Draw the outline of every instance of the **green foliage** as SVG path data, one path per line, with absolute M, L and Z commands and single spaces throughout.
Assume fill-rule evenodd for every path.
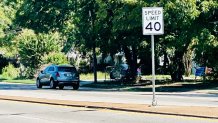
M 211 33 L 208 29 L 203 29 L 199 36 L 197 36 L 195 42 L 196 40 L 196 42 L 195 46 L 193 46 L 195 49 L 195 60 L 198 61 L 199 64 L 205 66 L 209 65 L 209 66 L 213 65 L 216 61 L 217 60 L 213 60 L 215 59 L 213 58 L 217 56 L 216 52 L 213 51 L 213 49 L 217 49 L 218 47 L 218 42 L 217 38 L 213 35 Z
M 21 4 L 22 4 L 23 0 L 1 0 L 0 5 L 0 46 L 1 46 L 0 50 L 5 52 L 4 56 L 9 57 L 15 57 L 13 56 L 17 55 L 17 42 L 14 40 L 16 36 L 20 33 L 21 29 L 20 27 L 13 23 L 14 18 L 15 20 L 15 15 L 17 11 Z
M 15 15 L 17 11 L 23 3 L 24 0 L 1 0 L 1 3 L 0 4 L 3 9 L 6 16 L 12 20 L 15 19 Z
M 41 0 L 25 0 L 17 12 L 16 15 L 15 23 L 23 27 L 32 29 L 36 31 L 37 33 L 40 32 L 47 33 L 51 31 L 58 31 L 63 29 L 67 24 L 69 20 L 73 13 L 74 5 L 77 1 L 73 0 L 57 0 L 53 1 Z
M 34 78 L 34 76 L 36 73 L 36 69 L 35 68 L 27 67 L 22 71 L 21 75 L 22 74 L 20 77 L 21 78 L 30 79 Z
M 195 21 L 198 17 L 200 13 L 197 6 L 196 5 L 196 1 L 194 0 L 176 0 L 174 1 L 165 1 L 163 2 L 164 8 L 165 28 L 165 32 L 166 34 L 164 38 L 166 40 L 163 40 L 167 46 L 168 47 L 173 48 L 171 47 L 176 47 L 178 52 L 184 52 L 191 41 L 193 35 L 195 35 L 195 32 L 191 31 L 194 32 L 190 34 L 189 32 L 194 29 L 192 27 Z
M 89 65 L 87 61 L 88 60 L 80 60 L 79 65 L 79 67 L 88 67 Z
M 5 14 L 3 9 L 1 5 L 0 6 L 0 21 L 1 19 L 0 24 L 0 32 L 1 30 L 0 34 L 2 34 L 0 36 L 2 36 L 4 32 L 3 33 L 3 29 L 7 27 L 7 24 L 10 24 L 11 21 L 10 20 Z
M 3 78 L 10 79 L 15 79 L 15 78 L 19 77 L 19 69 L 14 67 L 12 64 L 9 64 L 9 65 L 3 68 L 2 73 Z
M 33 31 L 29 30 L 24 30 L 22 34 L 17 37 L 17 39 L 19 42 L 18 47 L 18 51 L 20 56 L 20 60 L 23 65 L 28 68 L 30 68 L 30 72 L 26 72 L 32 74 L 34 73 L 32 69 L 37 69 L 42 64 L 42 60 L 43 56 L 50 53 L 51 52 L 58 51 L 60 52 L 61 47 L 59 41 L 60 43 L 60 35 L 59 37 L 58 33 L 42 34 L 35 34 Z M 32 76 L 31 74 L 30 76 Z
M 11 23 L 11 20 L 7 17 L 3 8 L 1 7 L 3 6 L 0 2 L 0 45 L 3 46 L 5 42 L 4 43 L 3 37 L 5 36 L 4 31 L 4 30 L 7 26 L 7 25 Z
M 217 78 L 218 78 L 218 61 L 217 63 L 218 55 L 218 37 L 217 37 L 211 33 L 208 29 L 203 29 L 200 34 L 200 35 L 195 38 L 195 45 L 193 46 L 195 53 L 195 61 L 201 66 L 206 66 L 212 68 L 213 68 L 214 77 Z
M 206 56 L 213 56 L 216 51 L 217 33 L 214 28 L 218 26 L 214 22 L 218 20 L 218 4 L 217 0 L 149 0 L 145 1 L 129 0 L 111 0 L 107 1 L 97 0 L 61 0 L 51 1 L 39 0 L 35 1 L 29 0 L 7 0 L 10 2 L 4 2 L 3 6 L 7 5 L 11 8 L 17 8 L 17 12 L 12 9 L 11 13 L 16 12 L 16 16 L 11 16 L 13 21 L 11 21 L 10 14 L 5 13 L 6 8 L 0 9 L 0 18 L 4 20 L 5 24 L 13 22 L 14 26 L 17 24 L 22 27 L 32 29 L 37 33 L 32 36 L 24 38 L 26 43 L 19 43 L 19 52 L 22 62 L 27 65 L 33 63 L 37 65 L 30 65 L 37 67 L 42 61 L 40 60 L 44 55 L 54 51 L 56 45 L 52 45 L 53 43 L 48 40 L 53 33 L 48 32 L 59 32 L 59 37 L 64 37 L 62 42 L 66 43 L 62 49 L 65 53 L 74 45 L 84 52 L 88 52 L 96 45 L 104 55 L 108 53 L 112 55 L 121 50 L 124 50 L 128 61 L 132 67 L 135 59 L 143 58 L 145 65 L 149 66 L 150 56 L 150 36 L 142 36 L 141 31 L 141 11 L 142 7 L 163 6 L 164 10 L 164 24 L 165 34 L 162 36 L 156 36 L 155 39 L 157 57 L 165 54 L 166 58 L 169 57 L 171 73 L 177 76 L 177 74 L 183 74 L 184 65 L 183 60 L 185 56 L 188 62 L 192 58 L 190 55 L 184 55 L 191 53 L 194 47 L 196 54 L 196 60 L 199 61 L 202 53 L 206 54 L 204 58 L 210 65 L 217 63 L 215 60 L 210 59 Z M 16 38 L 12 35 L 7 37 L 7 44 L 15 46 Z M 29 60 L 33 58 L 32 62 L 24 63 Z M 28 57 L 24 59 L 23 53 Z M 24 47 L 29 47 L 27 51 Z M 1 28 L 0 30 L 0 39 L 1 37 Z M 209 49 L 214 49 L 210 51 Z
M 201 35 L 201 30 L 205 29 L 206 27 L 210 33 L 212 31 L 210 21 L 217 15 L 213 14 L 216 12 L 217 6 L 215 3 L 217 4 L 217 0 L 210 0 L 209 2 L 205 0 L 200 1 L 192 0 L 176 0 L 172 1 L 162 0 L 161 3 L 164 7 L 165 29 L 165 36 L 160 41 L 161 46 L 162 46 L 160 52 L 166 52 L 169 54 L 171 62 L 170 66 L 171 70 L 171 74 L 176 78 L 178 78 L 175 76 L 181 76 L 184 72 L 184 64 L 185 64 L 182 59 L 185 57 L 186 61 L 190 61 L 190 59 L 189 55 L 184 55 L 194 48 L 192 48 L 194 44 L 193 42 L 192 44 L 193 39 L 197 36 Z
M 69 64 L 69 63 L 66 57 L 63 53 L 59 53 L 53 52 L 47 55 L 43 58 L 43 63 L 46 64 Z

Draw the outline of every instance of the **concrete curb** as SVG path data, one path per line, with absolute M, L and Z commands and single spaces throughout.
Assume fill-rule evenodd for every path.
M 148 105 L 136 104 L 126 104 L 116 103 L 96 102 L 74 101 L 66 100 L 47 99 L 43 98 L 24 97 L 18 96 L 12 96 L 0 95 L 0 100 L 18 101 L 23 102 L 38 103 L 42 104 L 59 105 L 65 106 L 80 107 L 90 108 L 105 109 L 114 110 L 131 112 L 144 113 L 158 114 L 167 115 L 181 116 L 192 117 L 203 118 L 218 119 L 218 107 L 191 107 L 192 108 L 191 111 L 193 112 L 190 112 L 190 107 L 172 106 L 161 106 L 153 107 Z M 206 113 L 202 113 L 206 111 Z M 201 108 L 203 109 L 198 109 Z

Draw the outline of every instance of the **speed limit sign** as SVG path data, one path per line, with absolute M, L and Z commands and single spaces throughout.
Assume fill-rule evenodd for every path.
M 164 30 L 163 15 L 163 8 L 161 7 L 145 7 L 143 8 L 142 9 L 142 15 L 143 31 L 143 35 L 159 35 L 164 34 Z
M 161 7 L 145 7 L 143 8 L 142 9 L 142 17 L 143 31 L 143 35 L 151 35 L 151 39 L 152 59 L 152 87 L 153 95 L 152 102 L 152 106 L 156 106 L 157 104 L 156 98 L 155 95 L 155 63 L 154 40 L 154 35 L 159 35 L 164 34 L 164 30 L 163 15 L 163 8 Z

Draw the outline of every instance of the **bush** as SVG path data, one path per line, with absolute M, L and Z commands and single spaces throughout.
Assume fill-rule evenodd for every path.
M 88 66 L 88 62 L 85 60 L 80 60 L 79 65 L 79 67 L 87 67 Z
M 88 73 L 89 71 L 89 66 L 87 60 L 82 60 L 78 61 L 79 63 L 79 71 L 82 73 Z
M 20 78 L 23 79 L 33 79 L 34 78 L 36 73 L 36 69 L 32 68 L 25 68 L 22 72 Z
M 49 63 L 54 64 L 69 64 L 69 63 L 66 57 L 63 53 L 51 53 L 49 54 L 44 57 L 43 56 L 43 60 L 44 64 L 51 64 Z
M 61 49 L 60 40 L 61 42 L 60 37 L 58 33 L 53 33 L 45 34 L 43 33 L 35 34 L 34 31 L 28 30 L 24 30 L 22 34 L 17 37 L 18 42 L 18 51 L 20 58 L 21 63 L 27 68 L 36 69 L 38 69 L 42 63 L 43 62 L 42 60 L 43 56 L 50 53 L 51 52 L 56 51 L 60 51 Z
M 9 64 L 9 65 L 3 68 L 2 73 L 3 78 L 10 79 L 14 79 L 19 77 L 19 73 L 20 73 L 18 68 L 16 68 L 11 64 Z

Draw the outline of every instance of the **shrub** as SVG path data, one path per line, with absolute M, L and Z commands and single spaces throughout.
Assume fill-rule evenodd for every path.
M 19 69 L 14 67 L 12 64 L 7 65 L 9 66 L 4 67 L 2 72 L 2 76 L 7 79 L 14 79 L 18 77 L 19 77 Z
M 18 47 L 18 51 L 20 58 L 21 63 L 27 68 L 36 69 L 38 69 L 42 63 L 42 57 L 47 54 L 54 51 L 59 51 L 61 50 L 60 41 L 60 37 L 58 33 L 52 33 L 46 34 L 42 33 L 36 34 L 32 31 L 30 30 L 24 30 L 22 34 L 17 37 L 18 42 L 19 40 Z
M 66 57 L 63 53 L 58 53 L 52 52 L 54 53 L 51 53 L 47 55 L 44 57 L 43 56 L 43 60 L 44 64 L 51 64 L 49 63 L 54 64 L 69 64 L 69 63 Z
M 88 73 L 89 71 L 89 66 L 87 60 L 82 60 L 78 61 L 79 63 L 79 71 L 82 73 Z
M 24 69 L 20 74 L 20 79 L 33 79 L 35 77 L 36 73 L 37 70 L 33 68 L 27 67 L 28 68 L 24 68 Z
M 87 67 L 88 66 L 88 62 L 85 60 L 80 60 L 79 65 L 79 67 Z

